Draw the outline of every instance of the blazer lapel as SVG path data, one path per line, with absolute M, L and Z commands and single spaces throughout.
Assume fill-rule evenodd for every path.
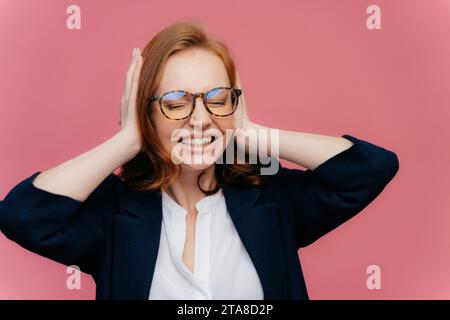
M 287 263 L 285 259 L 283 237 L 281 233 L 280 222 L 276 203 L 256 203 L 261 195 L 261 187 L 253 187 L 225 187 L 223 189 L 228 211 L 238 233 L 258 273 L 264 292 L 264 299 L 287 299 L 289 290 L 288 286 Z
M 149 192 L 142 192 L 129 189 L 120 200 L 120 206 L 123 214 L 115 215 L 112 223 L 113 229 L 112 281 L 111 288 L 112 299 L 126 299 L 147 300 L 149 296 L 151 282 L 153 277 L 159 246 L 162 222 L 162 207 L 161 194 L 159 191 Z
M 113 229 L 112 282 L 112 299 L 148 299 L 158 253 L 161 233 L 162 215 L 162 200 L 160 191 L 148 192 L 142 192 L 130 190 L 120 199 L 122 211 L 120 215 L 114 215 L 112 225 Z M 261 194 L 261 187 L 235 187 L 229 186 L 223 188 L 224 195 L 228 211 L 238 233 L 258 273 L 264 292 L 264 299 L 287 299 L 288 285 L 287 268 L 285 258 L 279 218 L 276 203 L 256 203 Z

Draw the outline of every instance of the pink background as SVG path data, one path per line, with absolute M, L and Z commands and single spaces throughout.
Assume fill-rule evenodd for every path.
M 254 122 L 282 129 L 331 135 L 350 134 L 397 152 L 401 164 L 398 174 L 381 195 L 355 218 L 313 244 L 299 251 L 310 299 L 450 299 L 450 216 L 449 149 L 445 143 L 449 138 L 448 124 L 450 100 L 450 0 L 332 1 L 226 1 L 221 5 L 207 1 L 126 1 L 0 0 L 0 97 L 0 142 L 1 158 L 0 199 L 21 180 L 38 170 L 45 170 L 100 144 L 118 131 L 119 105 L 125 76 L 134 46 L 142 47 L 163 27 L 182 18 L 195 16 L 207 25 L 211 33 L 227 43 L 236 59 L 251 116 Z M 95 299 L 95 285 L 91 277 L 83 274 L 81 290 L 66 290 L 66 267 L 25 250 L 0 234 L 0 299 Z M 71 3 L 81 6 L 81 30 L 67 30 L 66 25 L 66 9 Z M 368 30 L 366 9 L 371 3 L 381 6 L 382 30 Z M 381 267 L 381 290 L 369 290 L 366 286 L 366 268 L 373 264 Z M 297 96 L 278 94 L 283 91 L 297 92 Z

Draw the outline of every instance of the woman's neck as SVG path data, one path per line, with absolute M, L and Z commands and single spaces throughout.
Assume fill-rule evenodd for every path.
M 204 170 L 199 183 L 203 190 L 210 190 L 216 186 L 215 170 L 215 166 L 213 165 L 202 171 L 187 170 L 182 167 L 179 178 L 175 182 L 171 184 L 167 192 L 177 203 L 183 207 L 190 213 L 196 213 L 195 204 L 206 196 L 200 189 L 197 183 L 198 177 Z

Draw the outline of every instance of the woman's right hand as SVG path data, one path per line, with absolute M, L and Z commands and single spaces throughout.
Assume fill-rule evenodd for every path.
M 134 48 L 133 53 L 132 60 L 126 75 L 125 88 L 121 100 L 120 112 L 121 118 L 119 123 L 121 126 L 121 131 L 130 137 L 142 152 L 142 145 L 139 132 L 137 120 L 136 104 L 137 88 L 138 90 L 140 72 L 143 64 L 143 59 L 139 48 Z

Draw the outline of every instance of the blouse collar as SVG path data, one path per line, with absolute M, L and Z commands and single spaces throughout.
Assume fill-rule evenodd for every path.
M 212 211 L 212 207 L 223 197 L 223 192 L 221 187 L 217 192 L 211 195 L 208 195 L 200 200 L 196 202 L 195 206 L 199 213 L 204 212 L 208 212 Z M 163 205 L 166 205 L 172 211 L 181 213 L 186 216 L 187 210 L 179 204 L 166 192 L 162 190 L 162 197 Z

